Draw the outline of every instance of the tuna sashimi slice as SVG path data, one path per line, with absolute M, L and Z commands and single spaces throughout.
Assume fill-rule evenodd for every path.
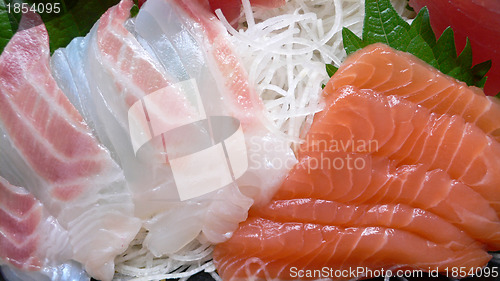
M 12 185 L 3 178 L 0 177 L 0 263 L 3 261 L 20 269 L 29 270 L 39 270 L 43 267 L 59 264 L 68 260 L 72 257 L 72 251 L 67 231 L 58 224 L 54 217 L 50 216 L 42 204 L 31 194 L 26 189 Z
M 124 251 L 139 229 L 140 221 L 133 216 L 133 206 L 130 193 L 121 170 L 108 153 L 95 139 L 81 116 L 58 87 L 49 70 L 49 60 L 50 56 L 47 31 L 37 14 L 25 14 L 21 20 L 20 29 L 5 48 L 0 58 L 0 121 L 2 136 L 0 154 L 3 176 L 10 181 L 27 188 L 46 208 L 68 232 L 73 251 L 73 259 L 82 263 L 91 275 L 102 280 L 110 280 L 114 273 L 114 257 Z
M 321 145 L 330 144 L 344 144 L 341 148 L 348 152 L 359 152 L 387 158 L 395 161 L 399 165 L 425 164 L 430 169 L 440 169 L 448 173 L 452 179 L 456 179 L 468 185 L 488 200 L 493 208 L 500 212 L 500 194 L 497 189 L 500 184 L 500 144 L 473 124 L 465 122 L 462 117 L 455 115 L 441 115 L 433 113 L 427 109 L 395 96 L 388 96 L 380 95 L 370 90 L 358 90 L 350 85 L 338 89 L 334 92 L 329 92 L 332 88 L 324 90 L 332 100 L 328 108 L 315 117 L 321 121 L 312 125 L 305 144 L 301 146 L 301 152 L 304 156 L 310 151 L 317 150 Z M 350 143 L 355 145 L 344 145 Z
M 442 269 L 452 266 L 464 267 L 468 269 L 482 266 L 490 259 L 490 255 L 482 249 L 474 245 L 462 250 L 453 250 L 443 245 L 434 243 L 407 231 L 382 227 L 342 227 L 326 224 L 273 221 L 261 218 L 252 217 L 242 224 L 232 238 L 225 243 L 216 246 L 214 253 L 214 261 L 223 280 L 272 280 L 276 278 L 282 280 L 298 280 L 297 270 L 321 271 L 325 267 L 335 270 L 347 270 L 359 267 L 367 268 L 371 270 L 395 268 L 404 269 L 420 269 L 425 271 L 431 269 Z M 326 274 L 326 276 L 299 276 L 306 280 L 316 280 L 320 278 L 342 279 L 361 278 L 362 274 L 341 278 Z
M 395 95 L 428 108 L 433 112 L 440 114 L 459 115 L 467 122 L 476 124 L 480 129 L 494 137 L 498 142 L 500 138 L 500 100 L 487 96 L 477 87 L 468 87 L 465 83 L 443 74 L 431 66 L 408 53 L 395 50 L 381 43 L 377 43 L 369 46 L 349 56 L 325 87 L 326 93 L 331 93 L 343 86 L 350 85 L 362 89 L 371 89 L 381 94 L 388 95 Z

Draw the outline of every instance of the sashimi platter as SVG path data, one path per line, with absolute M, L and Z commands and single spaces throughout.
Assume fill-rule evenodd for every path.
M 500 278 L 500 0 L 485 0 L 55 0 L 0 0 L 0 280 L 16 281 L 289 280 L 393 280 L 485 278 Z

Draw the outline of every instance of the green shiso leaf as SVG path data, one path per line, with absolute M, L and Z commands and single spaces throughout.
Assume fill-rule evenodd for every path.
M 0 0 L 0 54 L 8 43 L 10 39 L 16 31 L 18 27 L 18 21 L 14 16 L 14 15 L 8 12 L 7 4 L 4 0 Z
M 422 8 L 410 26 L 395 10 L 389 0 L 365 0 L 365 14 L 362 38 L 357 37 L 353 32 L 346 28 L 342 30 L 344 49 L 348 55 L 368 45 L 375 43 L 383 43 L 395 49 L 411 53 L 444 73 L 471 85 L 483 87 L 487 78 L 485 75 L 491 66 L 491 61 L 484 62 L 474 66 L 472 64 L 472 49 L 469 40 L 458 58 L 455 43 L 453 29 L 447 28 L 437 41 L 435 35 L 430 24 L 429 14 L 426 7 Z
M 48 1 L 32 0 L 0 0 L 0 51 L 2 51 L 17 29 L 17 24 L 22 14 L 16 12 L 13 5 L 27 5 L 31 11 L 36 10 L 40 14 L 49 34 L 50 42 L 50 50 L 52 52 L 61 47 L 65 47 L 74 37 L 85 36 L 100 17 L 108 8 L 119 3 L 119 0 L 52 0 Z M 52 12 L 48 12 L 47 8 L 49 4 L 53 7 L 58 6 L 58 13 L 52 8 Z M 10 12 L 7 8 L 10 3 Z
M 329 77 L 331 77 L 335 74 L 338 69 L 338 68 L 331 64 L 326 64 L 326 70 Z
M 371 1 L 367 0 L 365 3 L 365 9 L 364 26 L 362 36 L 366 46 L 367 45 L 379 42 L 387 44 L 398 50 L 405 50 L 411 39 L 409 36 L 408 31 L 410 26 L 400 17 L 393 7 L 389 0 L 385 1 Z
M 139 14 L 139 9 L 138 5 L 134 4 L 130 10 L 130 17 L 134 17 L 137 16 L 138 12 Z
M 427 8 L 419 10 L 420 11 L 412 22 L 409 32 L 410 36 L 413 37 L 420 35 L 424 40 L 432 49 L 436 44 L 436 40 L 435 35 L 431 27 L 429 17 L 429 13 Z
M 345 51 L 348 55 L 352 53 L 365 47 L 364 43 L 361 38 L 360 38 L 347 28 L 344 27 L 342 31 L 343 42 Z
M 433 51 L 436 56 L 439 66 L 439 70 L 444 73 L 449 73 L 456 65 L 455 59 L 457 55 L 454 38 L 453 30 L 449 26 L 441 35 L 433 49 Z

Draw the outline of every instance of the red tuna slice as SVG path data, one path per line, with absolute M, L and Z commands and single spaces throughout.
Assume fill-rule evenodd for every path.
M 369 46 L 349 56 L 325 87 L 326 91 L 329 93 L 343 86 L 350 85 L 362 89 L 371 89 L 381 94 L 388 95 L 395 95 L 425 107 L 438 114 L 458 115 L 464 118 L 466 122 L 474 123 L 485 132 L 493 136 L 496 140 L 500 140 L 500 100 L 493 97 L 486 97 L 482 91 L 475 87 L 468 87 L 465 83 L 443 74 L 434 68 L 409 53 L 397 51 L 383 44 L 378 43 Z
M 430 269 L 443 269 L 448 266 L 462 266 L 468 269 L 483 266 L 491 257 L 482 249 L 474 245 L 466 249 L 454 251 L 443 245 L 434 243 L 407 231 L 381 227 L 340 227 L 328 224 L 273 221 L 261 218 L 251 217 L 241 225 L 232 238 L 222 244 L 217 245 L 214 251 L 214 262 L 224 281 L 247 280 L 316 280 L 322 278 L 329 278 L 333 280 L 346 280 L 354 278 L 363 278 L 361 274 L 341 277 L 333 275 L 319 276 L 297 276 L 298 270 L 320 271 L 325 267 L 335 270 L 347 270 L 360 267 L 376 270 L 393 268 L 406 269 L 420 269 L 426 271 Z
M 383 96 L 369 90 L 357 90 L 349 85 L 334 92 L 330 92 L 330 88 L 325 88 L 325 94 L 330 95 L 329 106 L 316 116 L 317 122 L 312 125 L 305 143 L 300 148 L 302 155 L 319 149 L 320 145 L 335 143 L 347 144 L 351 142 L 366 144 L 361 146 L 345 146 L 345 152 L 361 152 L 388 158 L 395 161 L 397 165 L 416 164 L 421 163 L 427 165 L 429 169 L 440 169 L 448 173 L 452 179 L 459 180 L 476 191 L 489 201 L 493 208 L 500 212 L 500 194 L 498 190 L 500 183 L 500 175 L 498 171 L 500 164 L 500 143 L 493 139 L 473 124 L 465 122 L 460 116 L 439 115 L 431 112 L 427 109 L 394 96 Z M 376 142 L 376 146 L 366 146 L 372 142 Z
M 485 87 L 485 93 L 489 95 L 497 95 L 500 91 L 500 2 L 497 0 L 471 0 L 467 1 L 457 0 L 410 0 L 410 5 L 417 11 L 426 5 L 429 10 L 431 24 L 438 37 L 450 25 L 455 33 L 455 40 L 457 47 L 457 51 L 462 50 L 465 45 L 467 36 L 470 40 L 473 52 L 473 63 L 476 64 L 488 60 L 492 60 L 492 66 L 490 70 L 487 74 L 488 78 Z
M 68 234 L 47 212 L 38 200 L 24 188 L 11 185 L 11 184 L 0 176 L 0 260 L 12 265 L 20 269 L 29 270 L 39 270 L 42 266 L 56 265 L 70 259 L 72 250 L 68 238 Z
M 39 16 L 35 14 L 24 14 L 20 24 L 20 30 L 14 36 L 4 50 L 0 58 L 0 120 L 1 128 L 7 141 L 2 143 L 1 149 L 18 163 L 25 163 L 28 169 L 16 170 L 22 181 L 39 183 L 39 185 L 24 185 L 28 190 L 37 197 L 64 228 L 68 230 L 74 253 L 73 259 L 82 263 L 90 274 L 102 280 L 110 280 L 114 273 L 114 257 L 124 251 L 139 229 L 140 223 L 138 219 L 134 218 L 132 201 L 121 170 L 111 158 L 108 151 L 99 144 L 78 112 L 59 88 L 52 76 L 49 67 L 50 56 L 47 32 Z

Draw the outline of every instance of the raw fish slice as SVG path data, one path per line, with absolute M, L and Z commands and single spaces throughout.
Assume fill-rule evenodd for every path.
M 369 90 L 357 90 L 349 85 L 332 92 L 326 91 L 332 100 L 331 105 L 315 117 L 322 122 L 314 123 L 310 130 L 307 141 L 300 149 L 304 156 L 310 151 L 318 150 L 318 144 L 337 142 L 344 144 L 350 142 L 366 144 L 361 148 L 368 147 L 369 142 L 375 142 L 376 146 L 363 150 L 356 146 L 344 146 L 345 151 L 367 153 L 392 159 L 399 165 L 416 164 L 420 163 L 428 165 L 429 169 L 440 169 L 445 171 L 454 179 L 462 181 L 490 201 L 491 206 L 500 212 L 500 193 L 497 192 L 500 185 L 500 144 L 473 124 L 467 123 L 459 116 L 439 115 L 431 112 L 427 109 L 410 102 L 402 100 L 395 96 L 387 96 L 379 95 Z M 371 122 L 360 122 L 366 119 Z M 444 149 L 447 153 L 439 153 Z
M 20 270 L 16 268 L 8 266 L 0 266 L 1 275 L 5 280 L 12 281 L 69 281 L 67 280 L 76 281 L 89 281 L 91 280 L 87 273 L 83 270 L 81 265 L 73 261 L 71 261 L 60 265 L 49 267 L 44 267 L 42 271 L 28 271 Z
M 264 207 L 251 209 L 250 216 L 265 218 L 274 221 L 287 222 L 310 223 L 328 225 L 333 225 L 341 227 L 368 227 L 372 226 L 398 229 L 410 232 L 418 236 L 437 244 L 442 244 L 453 250 L 457 250 L 466 248 L 477 242 L 462 231 L 444 219 L 428 211 L 402 204 L 345 204 L 333 201 L 310 198 L 304 199 L 275 200 Z M 453 236 L 453 240 L 449 239 Z
M 261 125 L 268 122 L 264 116 L 264 108 L 263 103 L 252 87 L 249 85 L 248 76 L 236 54 L 234 53 L 233 48 L 228 38 L 228 33 L 222 24 L 209 10 L 206 4 L 202 0 L 193 1 L 200 3 L 198 5 L 176 0 L 154 0 L 146 4 L 144 8 L 148 12 L 148 5 L 156 3 L 165 10 L 174 8 L 178 12 L 182 21 L 179 24 L 189 31 L 191 36 L 199 47 L 205 54 L 205 59 L 204 64 L 211 70 L 209 75 L 213 75 L 220 95 L 223 99 L 225 106 L 225 110 L 240 121 L 247 130 L 252 127 L 258 127 L 255 129 L 265 129 Z
M 304 157 L 292 170 L 283 184 L 275 195 L 274 200 L 291 200 L 297 198 L 309 198 L 333 201 L 349 204 L 396 204 L 400 203 L 429 211 L 445 219 L 464 231 L 472 237 L 487 244 L 490 250 L 500 249 L 500 221 L 494 209 L 489 205 L 489 201 L 467 186 L 457 181 L 452 180 L 446 173 L 440 170 L 428 171 L 428 165 L 419 165 L 395 167 L 389 160 L 366 156 L 353 154 L 351 159 L 363 159 L 365 167 L 361 169 L 336 168 L 327 164 L 318 167 L 317 161 Z M 331 163 L 338 159 L 347 159 L 346 154 L 325 152 L 316 152 L 316 159 L 322 159 L 326 163 Z
M 202 230 L 211 230 L 219 234 L 210 237 L 214 242 L 223 240 L 226 233 L 234 231 L 239 221 L 244 220 L 252 200 L 235 190 L 236 196 L 230 197 L 224 195 L 228 191 L 221 190 L 187 202 L 180 202 L 178 192 L 168 165 L 157 161 L 143 160 L 137 158 L 130 142 L 125 140 L 131 139 L 126 125 L 120 133 L 123 137 L 109 135 L 125 169 L 126 175 L 133 184 L 138 216 L 148 220 L 145 225 L 149 232 L 145 240 L 145 246 L 157 256 L 175 252 L 197 237 Z M 168 76 L 162 68 L 125 27 L 132 1 L 121 1 L 119 5 L 112 8 L 102 17 L 90 48 L 90 68 L 106 71 L 100 74 L 95 71 L 88 70 L 89 82 L 98 86 L 97 90 L 109 89 L 98 94 L 96 98 L 102 97 L 104 103 L 111 103 L 114 99 L 120 103 L 115 111 L 105 108 L 99 111 L 110 116 L 101 120 L 116 120 L 121 123 L 126 124 L 129 109 L 133 103 L 127 103 L 127 96 L 135 95 L 136 100 L 154 92 L 160 91 L 179 79 Z M 162 117 L 173 124 L 164 127 L 171 128 L 196 121 L 197 117 L 193 105 L 181 99 L 173 101 L 168 111 L 160 107 L 161 112 L 151 114 Z M 204 215 L 218 204 L 222 204 L 236 211 L 232 217 L 239 219 L 227 228 L 218 229 L 208 224 L 212 219 L 205 219 Z M 190 221 L 179 228 L 179 222 Z M 234 184 L 225 189 L 238 189 Z M 217 219 L 224 220 L 224 217 L 216 216 Z M 186 142 L 183 137 L 179 142 Z
M 213 243 L 222 242 L 236 229 L 238 223 L 244 220 L 252 200 L 240 193 L 237 186 L 233 184 L 217 191 L 189 202 L 178 203 L 172 200 L 167 205 L 160 198 L 175 198 L 177 192 L 172 190 L 172 177 L 163 180 L 169 185 L 162 197 L 150 197 L 162 204 L 162 209 L 158 210 L 153 209 L 147 205 L 137 208 L 149 208 L 149 213 L 155 212 L 155 217 L 146 224 L 149 232 L 144 244 L 156 255 L 174 252 L 195 238 L 202 231 L 206 238 Z M 133 54 L 142 55 L 147 58 L 148 53 L 140 50 L 131 33 L 127 32 L 123 25 L 132 1 L 123 1 L 108 14 L 113 25 L 104 20 L 106 15 L 101 19 L 97 33 L 97 40 L 98 50 L 102 55 L 103 61 L 102 65 L 111 70 L 121 64 L 121 60 L 131 60 L 126 56 L 118 56 L 115 61 L 109 59 L 113 51 L 112 45 L 108 44 L 116 33 L 123 35 L 117 39 L 126 42 L 123 47 L 133 46 Z M 185 102 L 172 105 L 173 118 L 183 118 L 190 115 L 195 116 L 191 105 Z M 127 78 L 120 81 L 129 81 L 137 84 L 136 86 L 144 91 L 144 95 L 153 92 L 135 81 L 143 81 L 134 73 L 127 73 L 124 69 L 124 73 L 112 74 L 115 81 L 124 76 Z M 161 77 L 158 74 L 159 78 L 151 81 L 152 86 L 161 88 L 176 80 L 165 75 Z M 178 229 L 179 220 L 190 220 L 190 224 L 185 224 L 185 228 Z M 122 88 L 126 91 L 132 87 L 124 83 L 118 89 Z M 229 216 L 225 216 L 224 209 L 233 211 Z M 152 178 L 157 182 L 161 177 Z M 186 78 L 180 75 L 177 80 Z M 182 137 L 179 142 L 186 142 Z M 169 240 L 168 244 L 164 243 L 165 239 Z M 129 65 L 134 65 L 134 59 Z M 172 229 L 166 233 L 165 229 Z M 164 84 L 154 85 L 160 82 Z M 152 190 L 157 189 L 150 186 Z M 116 15 L 111 14 L 116 11 Z M 197 120 L 193 118 L 191 122 Z M 169 237 L 170 233 L 174 237 Z M 150 71 L 154 70 L 152 66 Z M 171 116 L 165 116 L 166 119 Z M 164 108 L 160 109 L 164 112 Z M 141 181 L 141 185 L 145 182 Z
M 170 103 L 165 107 L 154 105 L 150 114 L 163 119 L 163 126 L 165 130 L 196 121 L 200 116 L 191 100 L 188 101 L 181 91 L 175 92 L 177 83 L 186 76 L 177 76 L 175 71 L 178 67 L 165 70 L 161 64 L 156 60 L 157 56 L 144 49 L 150 50 L 143 38 L 136 39 L 129 30 L 133 30 L 133 22 L 127 22 L 132 1 L 122 1 L 120 4 L 110 9 L 86 38 L 71 43 L 66 49 L 57 51 L 52 62 L 59 83 L 67 94 L 79 103 L 80 112 L 87 112 L 85 116 L 95 127 L 96 134 L 111 149 L 114 156 L 118 159 L 133 190 L 136 207 L 136 214 L 145 220 L 144 226 L 149 232 L 143 244 L 156 256 L 175 252 L 194 239 L 202 232 L 209 241 L 216 242 L 224 241 L 236 228 L 238 223 L 246 218 L 248 209 L 253 201 L 241 193 L 235 183 L 197 198 L 181 202 L 169 164 L 163 159 L 158 159 L 158 155 L 170 157 L 174 152 L 165 153 L 164 140 L 181 146 L 189 137 L 181 134 L 162 139 L 164 135 L 152 140 L 153 145 L 143 147 L 146 155 L 135 154 L 128 125 L 129 109 L 146 96 L 162 93 L 167 95 Z M 200 125 L 198 130 L 200 134 L 209 135 Z
M 374 270 L 385 268 L 420 269 L 426 271 L 430 269 L 438 269 L 443 271 L 445 267 L 463 266 L 468 269 L 484 266 L 490 258 L 486 251 L 474 245 L 466 249 L 454 251 L 443 245 L 434 243 L 408 232 L 402 230 L 380 227 L 349 227 L 345 228 L 326 224 L 303 223 L 274 221 L 252 217 L 240 225 L 240 227 L 227 242 L 217 245 L 214 251 L 214 261 L 219 273 L 224 280 L 271 280 L 275 278 L 282 280 L 296 280 L 297 276 L 292 275 L 294 270 L 321 270 L 326 267 L 336 270 L 342 270 L 351 268 L 364 267 Z M 306 280 L 314 280 L 323 276 L 317 276 Z M 363 276 L 350 276 L 346 279 L 354 278 Z
M 428 108 L 433 112 L 440 114 L 459 115 L 467 122 L 473 123 L 486 133 L 492 135 L 498 142 L 500 138 L 500 101 L 492 97 L 488 97 L 479 89 L 475 87 L 468 87 L 465 83 L 443 74 L 431 66 L 408 53 L 397 51 L 383 44 L 378 43 L 369 46 L 349 56 L 325 87 L 326 93 L 331 93 L 343 86 L 350 85 L 362 89 L 371 89 L 385 95 L 395 95 L 421 105 Z
M 248 81 L 248 76 L 239 59 L 234 52 L 226 30 L 220 22 L 209 10 L 203 1 L 193 1 L 199 4 L 170 0 L 150 0 L 142 7 L 137 17 L 135 29 L 139 35 L 145 38 L 163 65 L 169 65 L 171 56 L 178 56 L 182 63 L 183 68 L 191 78 L 196 80 L 207 115 L 226 115 L 235 117 L 241 122 L 243 131 L 246 139 L 249 162 L 249 168 L 245 174 L 237 180 L 240 190 L 246 194 L 251 194 L 253 199 L 259 204 L 266 202 L 270 199 L 286 173 L 295 164 L 295 158 L 289 144 L 265 116 L 265 111 L 262 101 Z M 175 51 L 167 57 L 159 54 L 163 53 L 165 45 L 172 45 Z M 182 77 L 184 73 L 177 73 L 176 77 Z
M 3 178 L 0 177 L 0 263 L 4 262 L 14 266 L 20 269 L 34 271 L 46 266 L 56 265 L 70 259 L 72 255 L 72 251 L 67 231 L 61 227 L 53 217 L 48 214 L 44 207 L 35 197 L 22 187 L 13 186 Z
M 49 48 L 47 32 L 39 17 L 34 14 L 24 15 L 20 25 L 20 29 L 5 48 L 0 59 L 0 122 L 2 134 L 1 150 L 2 176 L 14 184 L 26 187 L 46 208 L 69 233 L 70 241 L 74 251 L 73 259 L 82 263 L 91 275 L 102 280 L 111 280 L 114 273 L 114 257 L 123 251 L 138 231 L 140 226 L 139 220 L 133 217 L 133 207 L 130 194 L 125 182 L 122 171 L 110 157 L 107 151 L 97 143 L 81 116 L 59 89 L 49 70 Z

